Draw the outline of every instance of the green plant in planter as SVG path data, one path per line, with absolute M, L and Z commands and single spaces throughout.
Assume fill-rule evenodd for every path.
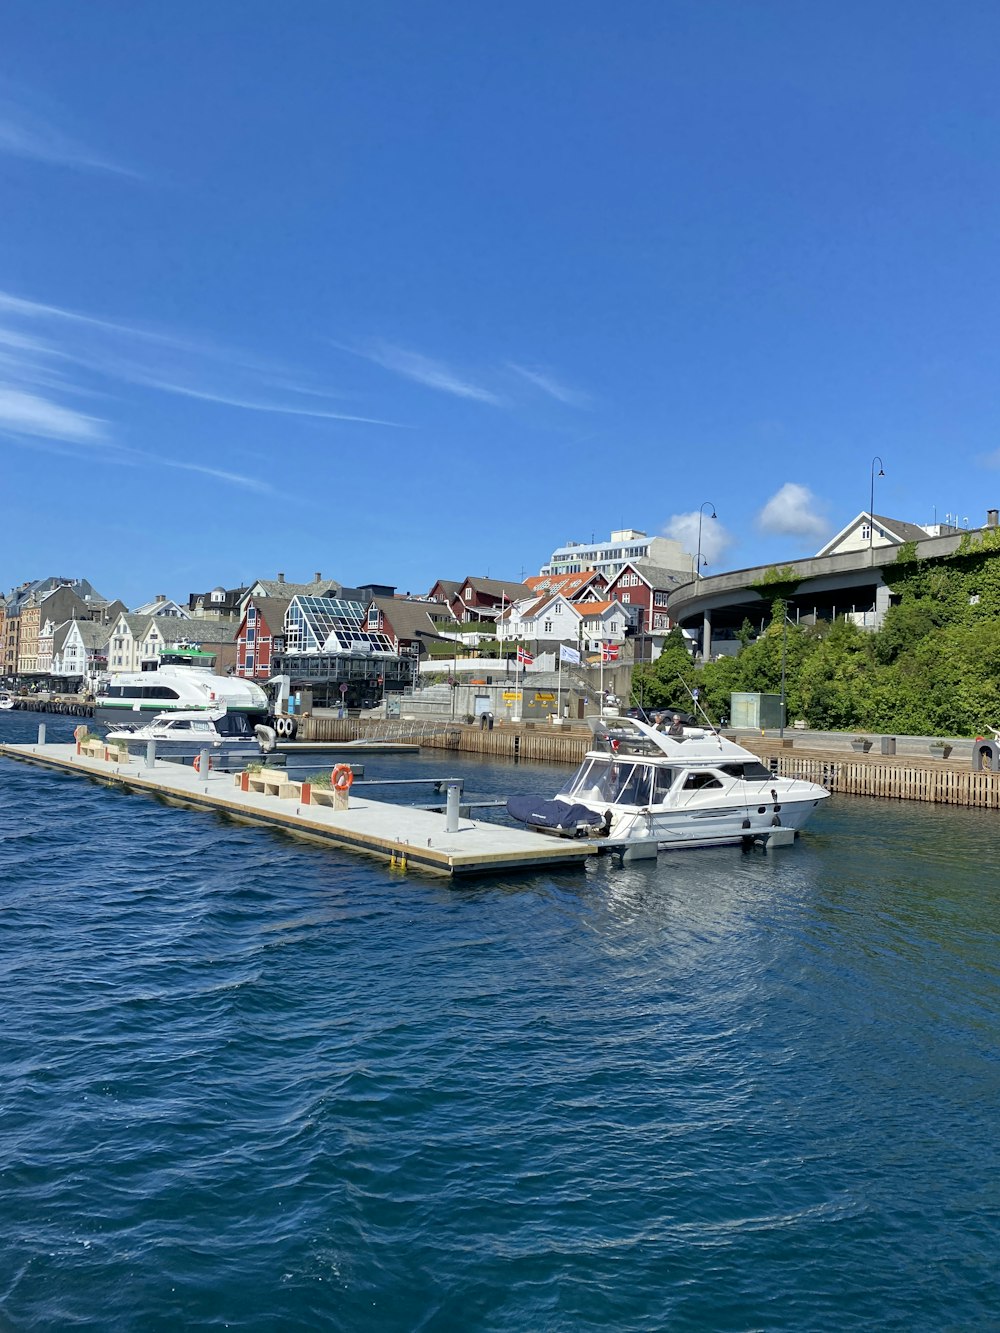
M 255 762 L 257 761 L 246 764 L 244 771 L 251 774 L 257 774 L 263 771 L 264 765 L 262 762 Z

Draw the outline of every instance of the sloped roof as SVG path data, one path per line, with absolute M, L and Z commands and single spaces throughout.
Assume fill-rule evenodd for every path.
M 926 540 L 928 536 L 926 530 L 918 525 L 884 516 L 873 514 L 874 523 L 904 542 Z
M 644 560 L 634 560 L 626 563 L 611 582 L 618 582 L 623 571 L 630 568 L 652 588 L 662 590 L 672 589 L 691 581 L 693 577 L 692 571 L 676 570 Z
M 527 584 L 512 580 L 508 581 L 472 576 L 468 576 L 457 585 L 457 592 L 467 585 L 471 586 L 475 591 L 499 598 L 505 596 L 509 600 L 517 600 L 532 595 L 533 589 Z
M 251 598 L 248 602 L 248 606 L 252 604 L 267 624 L 272 633 L 282 631 L 284 624 L 284 618 L 291 601 L 291 597 L 267 597 L 262 596 Z
M 251 584 L 250 588 L 261 588 L 267 598 L 284 598 L 289 601 L 296 596 L 323 596 L 329 593 L 340 597 L 342 586 L 337 580 L 327 579 L 305 583 L 295 583 L 279 580 L 258 579 Z M 246 588 L 244 595 L 251 590 Z
M 432 608 L 447 610 L 441 603 L 414 602 L 404 598 L 376 597 L 371 601 L 383 614 L 398 639 L 433 638 L 441 638 L 440 631 L 431 617 Z M 459 624 L 448 611 L 451 623 L 457 627 Z
M 593 568 L 575 573 L 530 576 L 525 582 L 535 592 L 559 593 L 568 599 L 572 599 L 596 580 L 606 581 L 606 576 Z

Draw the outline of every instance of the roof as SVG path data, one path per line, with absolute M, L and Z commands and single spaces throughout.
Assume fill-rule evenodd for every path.
M 514 580 L 507 581 L 475 576 L 468 576 L 456 586 L 456 593 L 468 584 L 477 592 L 496 597 L 504 597 L 508 600 L 516 600 L 532 595 L 534 590 L 527 584 Z
M 597 616 L 602 615 L 612 608 L 620 608 L 620 604 L 616 599 L 611 600 L 595 601 L 580 603 L 576 603 L 576 608 L 581 616 Z
M 663 590 L 672 589 L 693 580 L 692 570 L 676 570 L 644 560 L 627 561 L 611 581 L 615 583 L 626 569 L 631 569 L 653 588 Z
M 244 595 L 253 589 L 260 588 L 266 597 L 283 598 L 290 600 L 296 596 L 320 596 L 328 594 L 339 596 L 342 586 L 337 580 L 327 579 L 305 583 L 292 583 L 282 580 L 257 579 L 250 588 L 244 590 Z
M 248 605 L 252 604 L 267 624 L 272 633 L 279 631 L 283 628 L 286 611 L 291 601 L 291 597 L 267 597 L 262 596 L 249 598 Z
M 525 582 L 527 586 L 535 592 L 559 593 L 570 599 L 596 580 L 605 581 L 605 575 L 594 569 L 574 573 L 530 576 Z
M 436 638 L 442 637 L 430 614 L 434 608 L 446 611 L 451 624 L 457 628 L 460 624 L 452 617 L 449 609 L 439 603 L 415 602 L 404 598 L 376 597 L 371 601 L 383 614 L 393 631 L 397 639 Z

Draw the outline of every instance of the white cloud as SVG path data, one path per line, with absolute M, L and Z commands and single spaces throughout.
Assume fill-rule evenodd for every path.
M 692 560 L 692 568 L 700 548 L 703 564 L 714 565 L 732 544 L 733 538 L 718 519 L 711 516 L 711 511 L 706 504 L 702 512 L 696 511 L 671 516 L 664 528 L 664 535 L 680 543 Z
M 813 538 L 826 536 L 830 526 L 826 518 L 820 513 L 817 499 L 807 487 L 788 481 L 770 498 L 756 516 L 755 523 L 760 530 L 776 535 Z
M 563 384 L 548 372 L 535 368 L 529 368 L 516 363 L 508 363 L 508 368 L 545 393 L 563 404 L 583 409 L 590 405 L 591 399 L 586 393 Z
M 491 390 L 462 377 L 445 363 L 428 357 L 420 353 L 378 340 L 358 347 L 334 345 L 370 361 L 393 373 L 425 386 L 463 398 L 498 406 L 504 406 L 504 400 Z
M 102 171 L 134 177 L 135 173 L 108 160 L 60 131 L 44 118 L 8 96 L 0 97 L 0 152 L 36 161 L 83 170 Z
M 42 438 L 74 442 L 96 442 L 104 439 L 104 423 L 98 420 L 24 390 L 0 385 L 0 428 L 10 432 Z

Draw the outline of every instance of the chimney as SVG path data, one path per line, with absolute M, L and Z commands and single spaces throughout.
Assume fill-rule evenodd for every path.
M 1000 512 L 997 508 L 987 510 L 987 527 L 992 528 L 996 528 L 1000 523 Z
M 281 584 L 285 583 L 285 575 L 282 571 L 277 574 L 277 582 Z
M 166 601 L 166 594 L 157 594 L 155 599 L 157 603 L 162 603 Z
M 322 576 L 321 572 L 317 571 L 314 576 L 314 582 L 318 583 L 322 581 Z

